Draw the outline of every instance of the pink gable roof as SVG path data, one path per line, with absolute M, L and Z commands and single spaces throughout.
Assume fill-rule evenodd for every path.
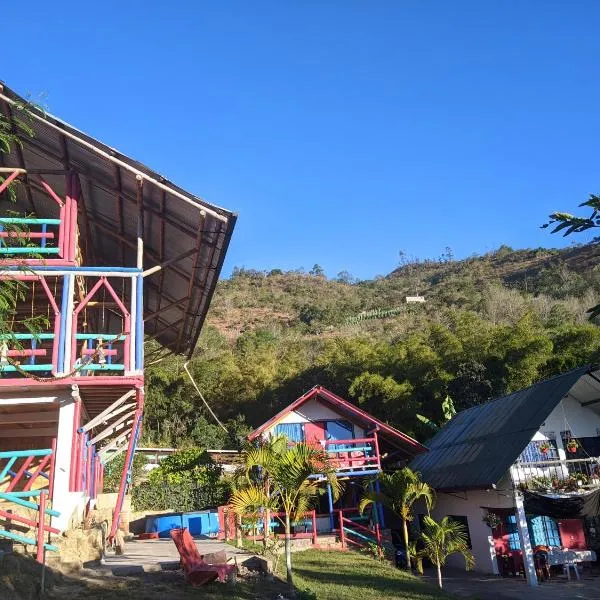
M 358 424 L 366 425 L 369 429 L 375 429 L 380 437 L 402 450 L 411 456 L 415 456 L 429 450 L 417 441 L 393 427 L 381 421 L 330 391 L 320 386 L 315 386 L 248 435 L 248 439 L 253 440 L 280 421 L 288 414 L 314 398 L 336 410 L 339 414 Z

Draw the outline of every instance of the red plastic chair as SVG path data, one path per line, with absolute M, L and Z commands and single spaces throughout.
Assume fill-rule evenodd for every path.
M 196 547 L 192 537 L 186 528 L 171 529 L 170 535 L 176 546 L 180 555 L 181 564 L 186 576 L 186 581 L 194 585 L 203 585 L 217 579 L 221 582 L 226 582 L 231 575 L 235 573 L 237 568 L 235 565 L 221 564 L 211 565 L 204 562 Z

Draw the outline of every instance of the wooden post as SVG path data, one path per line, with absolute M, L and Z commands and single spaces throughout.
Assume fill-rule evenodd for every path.
M 381 545 L 381 534 L 379 524 L 375 524 L 375 530 L 377 543 L 380 547 Z
M 314 508 L 311 512 L 312 522 L 312 541 L 313 545 L 317 545 L 317 528 L 316 515 L 316 511 Z
M 37 544 L 37 554 L 36 559 L 39 563 L 44 564 L 45 560 L 44 536 L 46 504 L 46 499 L 47 491 L 45 490 L 41 490 L 39 498 L 39 517 L 38 521 Z
M 378 469 L 381 469 L 381 463 L 380 456 L 378 439 L 377 432 L 375 432 L 374 435 L 374 448 L 377 460 L 377 465 Z
M 346 546 L 346 542 L 345 539 L 343 511 L 339 510 L 339 519 L 340 539 L 343 550 Z

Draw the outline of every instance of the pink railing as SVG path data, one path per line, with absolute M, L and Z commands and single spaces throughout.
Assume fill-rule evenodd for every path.
M 333 455 L 331 459 L 332 464 L 338 469 L 356 469 L 360 468 L 371 469 L 381 469 L 380 457 L 377 436 L 370 438 L 362 438 L 343 440 L 327 440 L 322 442 L 328 454 Z M 332 448 L 332 446 L 342 446 L 342 448 Z

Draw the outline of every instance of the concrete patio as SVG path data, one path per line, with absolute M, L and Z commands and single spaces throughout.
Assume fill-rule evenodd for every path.
M 153 540 L 134 540 L 126 542 L 124 554 L 120 555 L 108 554 L 102 563 L 84 565 L 88 568 L 97 571 L 109 572 L 114 575 L 125 576 L 131 576 L 146 573 L 169 570 L 175 570 L 179 568 L 179 555 L 174 543 L 171 539 L 155 539 Z M 224 551 L 229 559 L 236 559 L 239 565 L 253 555 L 242 549 L 239 549 L 224 542 L 208 538 L 199 538 L 194 540 L 199 553 L 203 555 Z
M 600 600 L 600 570 L 591 571 L 587 568 L 579 581 L 572 579 L 568 581 L 564 575 L 557 575 L 535 587 L 530 587 L 522 577 L 507 578 L 448 568 L 443 568 L 443 584 L 445 590 L 461 598 L 468 598 L 480 600 L 533 600 Z M 424 578 L 435 585 L 438 577 L 433 569 L 426 569 Z

